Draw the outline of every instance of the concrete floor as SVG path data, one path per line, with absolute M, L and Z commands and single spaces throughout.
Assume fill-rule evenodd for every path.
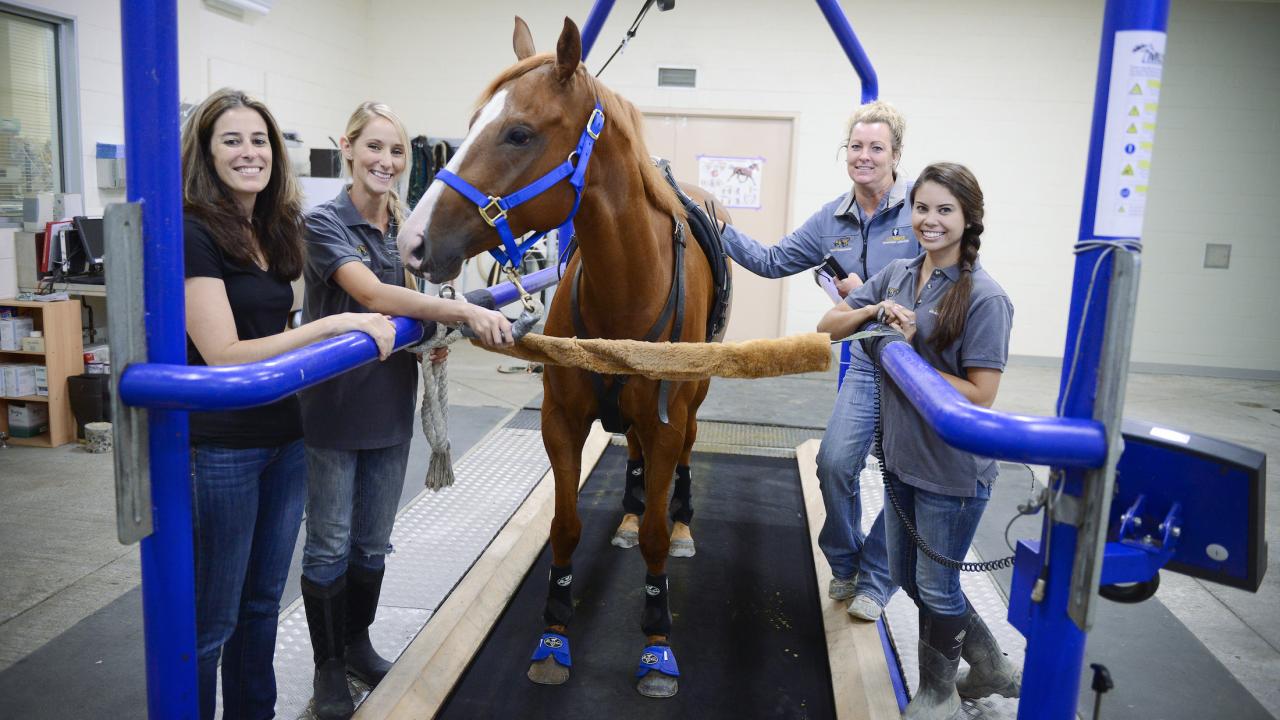
M 89 455 L 73 445 L 53 450 L 13 447 L 0 450 L 0 497 L 4 497 L 0 537 L 4 582 L 0 582 L 0 672 L 138 585 L 138 550 L 116 543 L 111 455 Z M 1251 594 L 1164 572 L 1158 597 L 1273 716 L 1280 715 L 1280 554 L 1271 555 L 1267 576 L 1259 593 Z M 1254 448 L 1274 458 L 1280 457 L 1280 383 L 1135 373 L 1129 379 L 1126 415 L 1208 435 Z M 716 381 L 701 416 L 708 419 L 821 428 L 831 408 L 832 372 L 753 383 L 749 393 L 741 381 Z M 540 375 L 497 373 L 519 362 L 457 344 L 449 369 L 451 405 L 498 410 L 518 408 L 535 399 L 541 391 Z M 1051 415 L 1059 381 L 1058 368 L 1014 359 L 1003 379 L 997 410 L 1044 415 Z M 1268 473 L 1267 535 L 1276 539 L 1280 520 L 1280 474 Z

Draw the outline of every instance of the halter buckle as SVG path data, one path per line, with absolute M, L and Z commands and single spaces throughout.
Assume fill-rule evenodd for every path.
M 495 227 L 497 222 L 506 218 L 507 214 L 505 210 L 497 203 L 502 199 L 494 196 L 488 196 L 489 202 L 485 205 L 478 208 L 479 213 L 487 224 L 491 227 Z M 490 214 L 491 209 L 495 214 Z
M 586 133 L 590 136 L 592 140 L 597 140 L 603 129 L 604 121 L 604 115 L 601 108 L 594 108 L 586 126 Z

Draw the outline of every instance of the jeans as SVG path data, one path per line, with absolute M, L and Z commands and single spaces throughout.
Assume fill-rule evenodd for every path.
M 306 539 L 302 569 L 304 578 L 320 586 L 328 586 L 346 573 L 349 562 L 374 572 L 383 568 L 385 555 L 391 550 L 389 542 L 405 477 L 410 441 L 381 449 L 341 450 L 308 446 L 306 452 L 309 481 L 307 503 Z
M 193 449 L 196 549 L 196 620 L 200 717 L 210 719 L 214 716 L 218 662 L 221 656 L 224 718 L 274 718 L 276 688 L 273 661 L 280 602 L 301 522 L 307 483 L 303 441 L 299 440 L 286 445 L 269 448 L 236 449 L 197 444 Z
M 905 513 L 930 547 L 948 558 L 964 560 L 990 496 L 990 487 L 979 482 L 975 497 L 961 497 L 938 494 L 907 485 L 889 472 L 886 477 Z M 966 612 L 967 604 L 960 585 L 959 570 L 942 566 L 928 557 L 916 547 L 905 526 L 894 510 L 886 491 L 886 529 L 892 577 L 921 608 L 938 615 L 956 616 Z
M 868 595 L 883 607 L 898 587 L 889 575 L 883 511 L 875 518 L 869 534 L 864 534 L 861 524 L 862 511 L 858 479 L 871 448 L 879 410 L 875 395 L 876 368 L 862 353 L 855 352 L 840 389 L 817 456 L 817 472 L 827 516 L 818 538 L 818 543 L 836 578 L 849 578 L 860 572 L 855 593 Z

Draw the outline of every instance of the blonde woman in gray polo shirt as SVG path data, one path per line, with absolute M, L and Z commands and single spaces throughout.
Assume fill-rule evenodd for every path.
M 1021 673 L 1005 657 L 979 615 L 973 611 L 960 587 L 958 569 L 937 563 L 917 548 L 906 522 L 910 522 L 927 545 L 948 558 L 964 558 L 987 503 L 997 471 L 996 461 L 947 446 L 895 385 L 882 372 L 881 417 L 886 483 L 903 509 L 906 523 L 895 511 L 884 513 L 891 576 L 917 604 L 920 617 L 920 685 L 905 713 L 908 719 L 962 718 L 960 697 L 1019 696 Z M 872 360 L 879 366 L 879 352 L 887 342 L 906 341 L 970 402 L 989 408 L 994 402 L 1007 356 L 1013 309 L 1007 295 L 977 261 L 983 224 L 983 195 L 969 169 L 949 162 L 927 166 L 911 191 L 912 227 L 925 252 L 912 260 L 895 260 L 823 317 L 817 328 L 840 340 L 866 325 L 891 328 L 899 334 L 863 341 Z M 971 670 L 957 679 L 958 662 L 963 655 Z
M 314 712 L 321 719 L 350 717 L 354 710 L 345 675 L 346 670 L 373 687 L 391 667 L 371 645 L 368 631 L 376 612 L 393 523 L 403 485 L 413 428 L 417 367 L 414 356 L 400 350 L 381 363 L 365 365 L 301 393 L 309 484 L 302 589 L 314 656 Z M 385 104 L 365 102 L 352 114 L 340 144 L 350 185 L 306 215 L 307 262 L 304 319 L 308 322 L 338 313 L 368 311 L 450 323 L 466 322 L 483 342 L 497 347 L 511 344 L 511 325 L 501 314 L 463 302 L 427 296 L 405 287 L 405 276 L 395 242 L 404 211 L 395 186 L 407 166 L 409 141 L 402 123 Z

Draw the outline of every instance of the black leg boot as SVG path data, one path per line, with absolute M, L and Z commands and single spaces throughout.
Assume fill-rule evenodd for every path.
M 385 568 L 372 570 L 349 564 L 347 578 L 347 615 L 345 660 L 346 668 L 355 676 L 372 687 L 376 686 L 391 668 L 392 663 L 379 655 L 371 644 L 368 630 L 375 617 Z
M 956 686 L 957 673 L 961 650 L 969 620 L 969 612 L 956 616 L 937 615 L 921 608 L 919 612 L 920 618 L 919 662 L 919 681 L 917 689 L 903 716 L 908 720 L 961 720 L 964 716 Z
M 316 585 L 304 577 L 301 582 L 305 610 L 312 644 L 315 669 L 313 681 L 314 715 L 321 720 L 345 720 L 354 714 L 355 707 L 347 685 L 344 658 L 347 604 L 346 576 L 327 586 Z

